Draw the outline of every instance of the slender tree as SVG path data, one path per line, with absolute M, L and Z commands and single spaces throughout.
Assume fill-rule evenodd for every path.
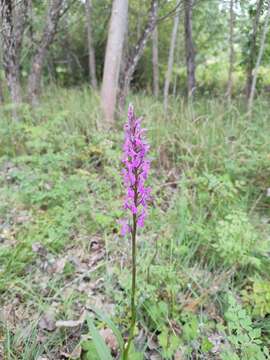
M 251 86 L 250 95 L 248 101 L 248 112 L 249 116 L 251 116 L 255 92 L 259 66 L 260 66 L 264 51 L 265 47 L 265 42 L 267 33 L 269 29 L 270 9 L 270 0 L 268 0 L 267 7 L 267 11 L 264 24 L 262 36 L 260 41 L 259 52 L 257 58 L 255 67 L 253 71 L 252 83 Z
M 127 29 L 128 11 L 128 0 L 114 0 L 112 10 L 106 49 L 105 60 L 101 93 L 101 104 L 105 119 L 106 124 L 110 126 L 114 123 L 114 119 L 116 102 L 119 84 L 119 77 L 122 54 L 125 35 Z
M 85 4 L 86 22 L 87 31 L 88 49 L 88 56 L 89 74 L 89 78 L 91 85 L 94 89 L 97 89 L 96 65 L 95 60 L 95 52 L 93 44 L 92 29 L 92 21 L 91 17 L 92 13 L 92 1 L 90 0 L 85 0 Z
M 164 110 L 166 114 L 167 112 L 168 104 L 168 100 L 169 90 L 171 79 L 174 61 L 174 55 L 177 37 L 177 33 L 179 25 L 180 13 L 180 12 L 179 8 L 176 12 L 174 19 L 173 29 L 172 30 L 170 46 L 169 53 L 167 69 L 165 80 L 164 91 Z M 177 6 L 178 5 L 180 4 L 180 0 L 178 0 Z
M 124 73 L 123 79 L 120 85 L 119 102 L 119 109 L 122 111 L 124 107 L 126 98 L 128 94 L 129 89 L 132 78 L 138 63 L 143 53 L 146 46 L 147 42 L 151 35 L 156 25 L 158 5 L 158 0 L 151 0 L 151 4 L 149 12 L 148 19 L 146 26 L 137 44 L 132 52 L 132 54 L 127 61 L 126 66 Z
M 192 23 L 193 1 L 195 0 L 184 0 L 185 18 L 185 38 L 186 60 L 187 71 L 188 91 L 188 98 L 192 97 L 196 87 L 195 72 L 195 53 L 193 41 L 192 28 Z
M 31 70 L 28 81 L 28 93 L 29 99 L 33 106 L 38 105 L 38 97 L 40 93 L 42 72 L 45 59 L 48 52 L 49 47 L 52 43 L 54 39 L 56 33 L 57 27 L 60 17 L 61 12 L 63 8 L 64 0 L 54 0 L 49 3 L 47 16 L 41 40 L 38 45 L 35 52 L 33 57 L 31 66 Z
M 158 44 L 158 26 L 155 26 L 154 31 L 153 29 L 152 44 L 152 58 L 153 78 L 153 93 L 155 97 L 158 97 L 159 93 L 159 63 Z
M 22 0 L 19 2 L 15 2 L 12 0 L 0 0 L 1 32 L 1 36 L 3 51 L 3 65 L 11 100 L 13 104 L 13 118 L 18 121 L 17 106 L 22 102 L 20 78 L 20 57 L 23 38 L 23 34 L 25 29 L 27 8 L 27 0 Z
M 231 103 L 232 92 L 233 84 L 233 78 L 234 60 L 235 56 L 234 49 L 234 32 L 235 20 L 234 5 L 234 1 L 236 0 L 230 0 L 230 13 L 229 26 L 230 30 L 229 39 L 229 68 L 228 75 L 227 92 L 228 102 Z
M 253 27 L 250 42 L 249 54 L 247 62 L 247 67 L 246 88 L 246 98 L 248 103 L 250 97 L 251 89 L 253 78 L 253 69 L 255 65 L 256 59 L 256 47 L 257 37 L 259 25 L 260 16 L 263 8 L 264 0 L 257 0 L 255 17 L 253 23 Z
M 3 80 L 1 74 L 3 66 L 2 59 L 2 45 L 0 41 L 0 104 L 3 104 L 4 102 L 4 97 L 3 84 Z

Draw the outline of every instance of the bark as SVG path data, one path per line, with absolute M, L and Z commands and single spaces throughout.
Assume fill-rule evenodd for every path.
M 188 92 L 188 96 L 190 99 L 193 95 L 196 87 L 195 74 L 195 53 L 193 41 L 192 30 L 192 16 L 193 4 L 193 0 L 184 0 L 185 16 L 185 38 L 186 60 L 187 72 Z
M 28 96 L 31 103 L 34 106 L 38 104 L 38 97 L 40 93 L 42 72 L 45 59 L 48 52 L 49 47 L 53 41 L 57 28 L 64 0 L 54 0 L 49 3 L 47 17 L 41 40 L 32 60 L 31 70 L 28 81 Z
M 1 76 L 0 74 L 0 76 L 0 105 L 4 103 L 4 99 L 3 84 L 3 80 Z M 3 69 L 2 56 L 3 56 L 2 51 L 2 44 L 0 41 L 0 72 L 1 74 L 2 67 Z
M 131 56 L 127 62 L 124 74 L 122 83 L 120 84 L 119 103 L 119 108 L 121 112 L 124 107 L 126 98 L 128 94 L 129 89 L 132 78 L 138 63 L 143 53 L 146 46 L 147 42 L 151 35 L 156 25 L 158 5 L 158 0 L 151 0 L 151 6 L 149 12 L 148 21 L 142 35 L 134 49 Z
M 249 56 L 247 66 L 246 90 L 246 96 L 247 102 L 250 97 L 251 89 L 253 78 L 253 69 L 255 64 L 256 58 L 256 43 L 259 25 L 260 16 L 263 8 L 264 0 L 257 0 L 256 12 L 253 24 L 253 28 L 251 37 L 250 41 L 250 45 Z
M 0 80 L 0 104 L 3 104 L 4 102 L 3 87 L 2 80 Z
M 11 100 L 13 104 L 13 118 L 18 121 L 17 107 L 22 101 L 21 93 L 20 74 L 20 56 L 25 25 L 27 6 L 26 0 L 22 0 L 19 2 L 15 2 L 11 0 L 0 0 L 0 8 L 2 31 L 1 30 L 3 53 L 3 66 Z
M 32 51 L 34 43 L 34 39 L 33 22 L 33 5 L 32 0 L 27 0 L 28 2 L 28 11 L 27 15 L 28 19 L 28 28 L 30 43 L 30 50 Z
M 92 13 L 92 0 L 85 0 L 85 7 L 87 32 L 88 48 L 88 54 L 89 74 L 89 78 L 91 85 L 93 89 L 97 89 L 96 65 L 95 60 L 95 52 L 93 44 L 92 27 L 91 15 Z
M 174 18 L 174 22 L 172 31 L 171 38 L 169 53 L 167 69 L 165 80 L 164 91 L 164 109 L 165 113 L 167 113 L 168 103 L 168 98 L 171 79 L 173 69 L 174 59 L 174 55 L 176 44 L 178 27 L 179 27 L 180 10 L 178 9 L 176 13 Z M 178 1 L 178 6 L 180 3 L 180 1 Z
M 248 101 L 248 112 L 249 116 L 251 116 L 253 103 L 255 93 L 257 77 L 258 73 L 259 66 L 260 66 L 263 54 L 264 53 L 266 36 L 269 29 L 270 8 L 270 0 L 268 0 L 268 2 L 267 6 L 268 6 L 262 35 L 259 48 L 259 52 L 257 58 L 255 67 L 253 73 L 252 82 L 250 91 L 250 95 Z
M 235 57 L 234 48 L 234 30 L 235 22 L 234 5 L 234 1 L 236 0 L 230 0 L 230 17 L 229 24 L 230 28 L 229 43 L 230 52 L 229 57 L 229 70 L 228 75 L 227 92 L 228 102 L 231 103 L 232 94 L 233 82 L 233 77 L 234 61 Z
M 180 42 L 181 40 L 179 36 L 178 35 L 176 42 L 176 50 L 175 63 L 178 65 L 180 62 Z M 177 88 L 179 76 L 178 73 L 176 73 L 174 78 L 173 91 L 173 98 L 175 98 L 177 93 Z
M 153 78 L 153 93 L 155 97 L 158 97 L 159 93 L 159 65 L 158 46 L 158 27 L 156 26 L 153 31 L 152 42 L 152 58 Z
M 101 95 L 101 104 L 105 119 L 106 126 L 113 126 L 115 111 L 117 95 L 119 84 L 119 77 L 125 34 L 127 29 L 128 11 L 128 0 L 114 0 L 113 4 L 106 50 Z

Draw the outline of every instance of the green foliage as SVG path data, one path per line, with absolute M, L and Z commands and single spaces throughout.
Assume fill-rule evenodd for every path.
M 94 344 L 100 360 L 112 360 L 112 359 L 109 348 L 108 348 L 103 339 L 96 328 L 90 316 L 87 317 L 87 322 L 90 333 L 93 339 L 93 342 Z M 88 351 L 89 353 L 89 348 Z
M 268 100 L 261 98 L 256 101 L 253 121 L 247 122 L 240 102 L 234 102 L 229 110 L 222 101 L 208 100 L 194 101 L 193 111 L 180 101 L 171 103 L 168 122 L 162 115 L 162 104 L 148 97 L 138 95 L 131 98 L 139 113 L 144 112 L 146 126 L 150 137 L 152 162 L 151 182 L 153 199 L 145 229 L 138 237 L 138 311 L 137 334 L 143 330 L 155 343 L 156 351 L 163 359 L 171 359 L 180 352 L 184 358 L 211 358 L 215 347 L 210 336 L 217 333 L 228 342 L 222 353 L 223 358 L 235 359 L 256 358 L 269 343 L 269 283 L 269 199 L 266 195 L 270 173 Z M 121 334 L 125 334 L 129 324 L 128 316 L 130 280 L 129 258 L 130 250 L 129 240 L 120 238 L 117 220 L 122 217 L 122 189 L 120 169 L 122 135 L 116 131 L 106 134 L 95 127 L 101 119 L 97 99 L 89 90 L 52 89 L 47 92 L 42 105 L 34 110 L 24 109 L 23 121 L 18 124 L 10 123 L 6 112 L 1 109 L 0 208 L 0 281 L 1 301 L 29 302 L 28 307 L 39 313 L 39 306 L 49 308 L 56 296 L 61 318 L 76 319 L 73 311 L 99 295 L 115 305 L 113 321 L 94 311 L 101 324 L 111 328 L 119 343 L 119 354 L 124 342 Z M 98 237 L 98 244 L 105 253 L 101 269 L 80 282 L 92 285 L 99 277 L 101 285 L 86 294 L 77 291 L 74 281 L 81 275 L 74 262 L 68 259 L 62 271 L 45 280 L 48 293 L 33 281 L 36 266 L 66 255 L 67 249 L 80 248 L 88 260 L 95 251 L 95 242 Z M 48 334 L 48 346 L 38 345 L 34 334 L 30 341 L 15 342 L 18 332 L 14 330 L 9 336 L 11 351 L 15 360 L 21 346 L 28 360 L 69 343 L 68 331 Z M 249 325 L 241 325 L 243 312 L 235 305 L 230 305 L 229 310 L 224 307 L 223 294 L 229 283 L 237 297 L 242 298 L 246 310 L 245 317 L 255 321 Z M 75 345 L 81 344 L 84 359 L 99 358 L 93 338 L 85 340 L 78 338 Z M 142 351 L 149 351 L 145 337 L 138 349 L 135 341 L 132 348 L 134 358 L 142 358 Z M 32 250 L 36 243 L 42 244 L 51 256 L 47 260 Z M 66 297 L 66 282 L 73 284 L 71 296 Z M 225 319 L 225 314 L 236 313 L 234 321 Z M 226 321 L 221 332 L 216 325 L 221 319 Z M 246 338 L 252 346 L 246 346 Z M 253 333 L 258 328 L 262 333 Z M 233 336 L 240 337 L 238 342 Z
M 225 217 L 225 219 L 218 222 L 217 233 L 217 243 L 213 245 L 227 266 L 237 265 L 245 265 L 249 264 L 260 265 L 259 261 L 254 255 L 257 245 L 257 235 L 246 214 L 240 211 L 235 211 Z
M 265 280 L 261 278 L 256 278 L 252 280 L 252 285 L 247 286 L 242 292 L 243 300 L 247 306 L 253 316 L 258 317 L 258 316 L 263 317 L 267 316 L 270 312 L 270 280 Z
M 225 348 L 221 356 L 222 360 L 235 359 L 240 359 L 247 360 L 251 359 L 264 360 L 269 359 L 269 351 L 266 347 L 262 345 L 261 334 L 261 330 L 258 328 L 254 328 L 253 324 L 251 319 L 247 313 L 230 293 L 228 296 L 228 308 L 225 314 L 225 318 L 227 322 L 227 326 L 226 330 L 227 334 L 227 338 L 229 342 L 230 348 L 228 349 Z

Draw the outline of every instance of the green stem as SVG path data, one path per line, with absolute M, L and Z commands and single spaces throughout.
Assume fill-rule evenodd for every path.
M 131 343 L 134 337 L 134 333 L 136 321 L 136 306 L 135 302 L 136 290 L 136 244 L 137 222 L 137 215 L 133 213 L 133 218 L 132 239 L 132 278 L 131 299 L 131 321 L 128 340 L 123 354 L 123 360 L 128 360 L 128 355 Z

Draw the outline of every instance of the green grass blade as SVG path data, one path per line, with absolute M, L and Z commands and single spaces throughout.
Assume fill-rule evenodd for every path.
M 88 317 L 87 315 L 87 321 L 88 327 L 91 333 L 92 337 L 94 343 L 99 356 L 101 360 L 113 360 L 111 356 L 110 351 L 105 343 L 103 339 L 100 335 L 93 322 L 89 315 Z
M 92 308 L 92 309 L 100 319 L 101 320 L 107 324 L 108 326 L 113 332 L 116 337 L 118 344 L 121 350 L 121 352 L 124 348 L 124 341 L 122 336 L 120 332 L 116 326 L 111 319 L 100 311 L 100 310 L 93 307 Z

